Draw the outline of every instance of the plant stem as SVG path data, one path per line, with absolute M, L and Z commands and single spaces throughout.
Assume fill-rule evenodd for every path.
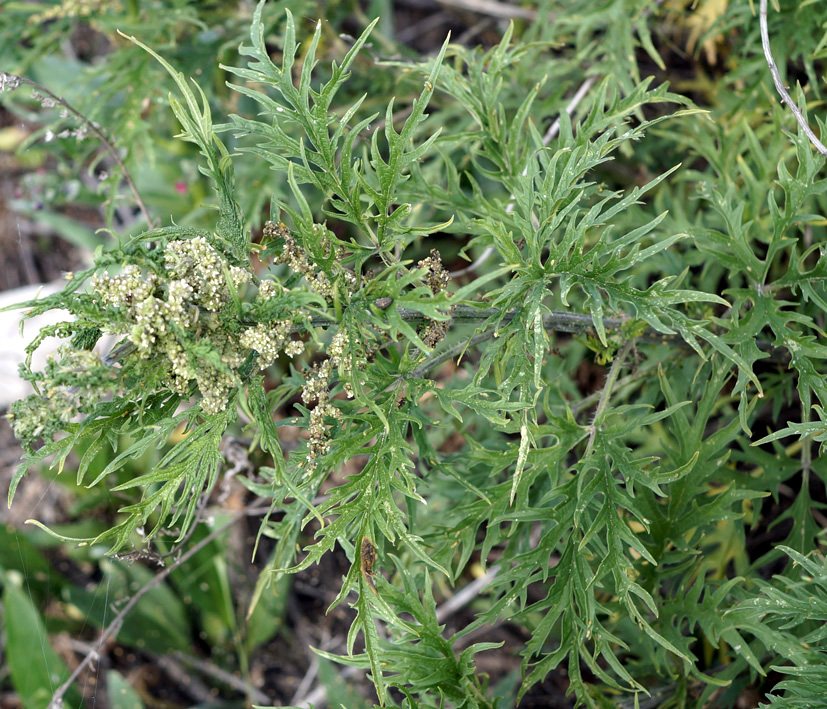
M 629 339 L 615 358 L 610 369 L 596 409 L 593 421 L 590 428 L 588 441 L 584 457 L 588 457 L 592 452 L 597 430 L 601 422 L 624 361 L 634 341 Z
M 815 135 L 810 128 L 802 112 L 793 101 L 782 81 L 777 67 L 771 52 L 768 33 L 767 12 L 767 0 L 760 0 L 759 18 L 761 38 L 764 55 L 776 88 L 782 99 L 782 103 L 787 104 L 807 137 L 816 149 L 823 155 L 827 155 L 827 149 Z
M 445 351 L 426 359 L 424 363 L 414 369 L 408 376 L 408 378 L 420 378 L 431 369 L 449 360 L 480 343 L 493 338 L 496 334 L 496 330 L 493 329 L 476 335 L 469 340 L 461 342 Z
M 11 74 L 6 75 L 15 78 L 22 83 L 29 85 L 61 106 L 73 115 L 92 131 L 111 155 L 122 172 L 126 182 L 132 192 L 136 202 L 149 229 L 153 229 L 153 221 L 136 187 L 129 171 L 118 154 L 113 144 L 96 124 L 71 105 L 68 101 L 56 95 L 40 84 L 25 77 Z
M 663 363 L 657 360 L 655 363 L 648 366 L 643 366 L 636 368 L 633 372 L 618 380 L 615 384 L 615 389 L 623 389 L 630 386 L 647 377 Z M 602 395 L 603 389 L 585 397 L 571 406 L 571 412 L 573 416 L 577 417 L 580 413 L 599 401 Z

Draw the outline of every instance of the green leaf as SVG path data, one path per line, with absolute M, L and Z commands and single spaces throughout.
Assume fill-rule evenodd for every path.
M 110 704 L 113 709 L 143 709 L 144 705 L 139 696 L 118 671 L 111 670 L 106 673 L 106 686 Z
M 6 632 L 6 658 L 12 683 L 26 709 L 46 709 L 49 705 L 53 694 L 61 684 L 68 679 L 70 673 L 51 646 L 40 614 L 26 595 L 11 582 L 8 573 L 4 574 L 3 615 Z M 80 706 L 81 697 L 73 684 L 65 695 L 65 700 L 75 706 Z
M 167 584 L 159 584 L 147 591 L 129 613 L 125 615 L 117 635 L 119 642 L 137 649 L 146 649 L 158 654 L 176 650 L 188 653 L 192 642 L 188 612 L 180 597 Z M 154 572 L 144 566 L 137 564 L 129 565 L 116 561 L 105 559 L 100 566 L 104 577 L 94 592 L 72 585 L 67 594 L 70 601 L 95 627 L 104 628 L 112 620 L 111 609 L 100 602 L 101 593 L 107 592 L 110 602 L 125 602 L 139 589 L 153 578 Z

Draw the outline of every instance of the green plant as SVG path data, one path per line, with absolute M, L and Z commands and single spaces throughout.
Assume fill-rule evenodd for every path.
M 550 36 L 514 38 L 514 26 L 486 53 L 446 44 L 426 63 L 385 62 L 418 88 L 368 115 L 366 95 L 339 101 L 357 68 L 372 25 L 330 69 L 317 66 L 322 27 L 302 46 L 288 11 L 279 63 L 272 60 L 258 4 L 244 67 L 224 66 L 259 112 L 214 125 L 208 98 L 156 52 L 137 40 L 173 77 L 178 97 L 169 99 L 185 140 L 197 146 L 215 195 L 215 228 L 165 225 L 96 252 L 94 266 L 73 276 L 62 293 L 26 303 L 27 316 L 61 308 L 73 317 L 42 332 L 31 352 L 49 335 L 70 341 L 43 373 L 24 371 L 37 393 L 12 407 L 10 419 L 29 452 L 12 483 L 9 499 L 26 472 L 50 459 L 61 469 L 80 446 L 77 484 L 109 484 L 123 466 L 157 448 L 163 451 L 148 471 L 110 487 L 132 497 L 113 525 L 93 536 L 62 541 L 108 546 L 110 554 L 145 545 L 167 527 L 186 539 L 222 470 L 221 440 L 244 429 L 250 455 L 264 461 L 246 487 L 270 506 L 261 533 L 276 540 L 268 577 L 274 584 L 341 549 L 350 561 L 335 604 L 349 600 L 355 611 L 344 656 L 320 650 L 322 657 L 369 670 L 381 705 L 495 707 L 502 700 L 475 666 L 475 655 L 499 647 L 484 641 L 456 650 L 465 637 L 506 618 L 526 631 L 519 697 L 562 666 L 578 703 L 598 707 L 651 693 L 669 707 L 735 700 L 734 691 L 784 657 L 791 675 L 824 680 L 819 629 L 799 639 L 789 630 L 823 618 L 820 597 L 811 606 L 785 576 L 762 583 L 759 572 L 787 551 L 821 585 L 824 569 L 807 555 L 818 548 L 821 487 L 827 470 L 810 448 L 826 439 L 824 370 L 824 182 L 806 135 L 781 132 L 790 116 L 776 104 L 760 114 L 723 110 L 711 121 L 687 97 L 647 80 L 590 79 L 585 111 L 570 119 L 561 90 L 541 99 L 542 77 L 565 77 L 569 60 L 554 56 Z M 475 621 L 449 637 L 437 614 L 436 579 L 457 583 L 476 557 L 491 570 L 491 596 L 477 602 Z M 234 178 L 234 165 L 250 160 L 271 165 L 290 190 L 274 197 L 259 241 L 254 243 Z M 787 542 L 756 558 L 748 553 L 745 535 L 762 522 L 763 499 L 795 484 L 797 498 L 773 522 L 789 521 Z M 454 284 L 442 260 L 455 239 L 476 255 L 475 278 Z M 621 55 L 634 36 L 659 61 L 642 4 L 633 22 L 611 28 Z M 791 680 L 771 702 L 809 702 L 815 686 Z M 630 189 L 611 169 L 640 157 L 646 177 Z M 291 425 L 307 432 L 297 450 L 284 453 L 281 429 Z M 577 374 L 598 365 L 603 386 L 583 392 Z M 765 614 L 785 615 L 786 602 L 796 609 L 785 627 L 763 627 Z M 686 166 L 663 163 L 664 146 L 683 146 Z M 107 356 L 91 349 L 104 332 L 121 340 Z M 604 32 L 599 15 L 588 14 L 579 28 L 584 34 Z M 609 50 L 582 45 L 601 69 Z M 105 449 L 112 458 L 91 476 L 92 462 Z M 344 479 L 334 475 L 355 458 L 361 461 Z M 549 113 L 559 118 L 544 136 L 541 126 Z M 273 419 L 290 403 L 290 418 Z M 268 269 L 254 272 L 252 256 Z
M 232 99 L 217 61 L 236 62 L 238 45 L 248 33 L 252 7 L 227 3 L 193 3 L 186 0 L 72 1 L 50 4 L 4 3 L 0 42 L 0 66 L 5 73 L 24 76 L 37 90 L 4 94 L 4 103 L 19 119 L 23 129 L 18 139 L 27 169 L 14 210 L 37 223 L 51 227 L 64 238 L 91 251 L 108 242 L 115 231 L 122 237 L 138 234 L 152 224 L 150 214 L 177 214 L 179 226 L 208 227 L 212 214 L 200 206 L 210 187 L 198 170 L 197 153 L 183 142 L 157 138 L 175 132 L 174 117 L 155 100 L 173 87 L 172 79 L 152 57 L 118 33 L 138 33 L 186 74 L 200 77 L 200 84 L 212 108 L 224 107 Z M 260 224 L 263 206 L 281 187 L 265 169 L 251 164 L 252 170 L 239 169 L 239 200 L 249 222 Z M 261 21 L 269 28 L 276 21 L 277 13 L 271 10 Z M 92 221 L 82 210 L 100 209 L 100 218 Z M 292 5 L 294 12 L 312 11 L 299 1 Z M 109 146 L 98 139 L 98 131 L 110 142 Z M 59 88 L 59 98 L 46 87 Z M 125 182 L 138 188 L 128 191 Z

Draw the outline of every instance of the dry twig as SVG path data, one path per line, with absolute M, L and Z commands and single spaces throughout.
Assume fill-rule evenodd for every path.
M 759 15 L 760 29 L 763 51 L 776 88 L 781 97 L 783 103 L 787 104 L 807 137 L 817 150 L 823 155 L 827 155 L 827 149 L 815 135 L 809 127 L 803 113 L 793 101 L 782 81 L 777 67 L 771 52 L 768 33 L 767 12 L 767 0 L 760 0 Z
M 470 11 L 500 19 L 513 19 L 517 18 L 532 21 L 537 18 L 537 14 L 536 10 L 493 0 L 438 0 L 441 5 Z
M 132 596 L 106 628 L 103 629 L 96 643 L 67 679 L 55 692 L 49 705 L 49 709 L 61 709 L 63 705 L 63 697 L 77 677 L 98 657 L 101 650 L 109 639 L 116 634 L 126 616 L 146 593 L 157 586 L 169 576 L 172 572 L 190 559 L 212 541 L 223 533 L 243 517 L 256 514 L 260 511 L 258 507 L 237 511 L 229 521 L 215 529 L 183 554 L 173 563 L 151 579 Z
M 64 99 L 56 95 L 38 83 L 22 76 L 0 72 L 0 93 L 4 90 L 12 90 L 22 83 L 32 87 L 43 105 L 59 105 L 78 119 L 86 129 L 90 130 L 101 142 L 117 164 L 123 175 L 126 182 L 129 187 L 149 229 L 153 229 L 153 221 L 136 187 L 129 171 L 120 157 L 114 145 L 104 133 L 102 128 L 96 123 L 88 118 Z

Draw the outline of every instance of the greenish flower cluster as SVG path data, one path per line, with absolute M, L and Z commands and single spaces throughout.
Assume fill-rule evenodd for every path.
M 247 330 L 241 335 L 240 340 L 242 345 L 259 353 L 259 364 L 261 369 L 265 369 L 271 365 L 282 351 L 291 357 L 300 354 L 304 351 L 304 343 L 298 340 L 290 340 L 289 337 L 292 325 L 289 321 L 277 321 L 273 323 L 259 323 L 254 327 Z
M 429 257 L 418 261 L 417 269 L 428 269 L 423 280 L 434 295 L 444 290 L 450 281 L 450 276 L 444 267 L 441 259 L 441 255 L 437 250 L 432 249 Z M 443 340 L 449 328 L 449 321 L 440 321 L 425 317 L 426 323 L 421 333 L 422 340 L 429 348 L 433 348 Z
M 344 289 L 348 292 L 355 290 L 358 284 L 355 275 L 344 267 L 341 262 L 341 255 L 337 249 L 336 258 L 332 260 L 330 276 L 310 259 L 284 225 L 268 221 L 264 227 L 264 238 L 268 240 L 277 239 L 283 241 L 283 248 L 273 261 L 278 264 L 283 262 L 293 271 L 304 276 L 311 290 L 329 301 L 333 300 L 336 280 L 340 280 Z M 335 248 L 330 239 L 330 233 L 324 225 L 314 224 L 313 229 L 317 236 L 321 233 L 322 248 L 327 251 L 326 257 Z
M 259 354 L 259 367 L 263 370 L 271 365 L 282 351 L 292 358 L 302 353 L 305 347 L 303 341 L 289 339 L 293 324 L 290 320 L 278 320 L 273 322 L 259 323 L 243 332 L 239 339 L 243 347 L 254 350 Z M 272 299 L 283 287 L 278 285 L 275 281 L 268 280 L 260 283 L 256 301 L 260 304 Z
M 312 291 L 331 303 L 335 300 L 337 287 L 341 296 L 353 291 L 359 286 L 355 275 L 342 265 L 344 252 L 334 245 L 329 231 L 324 225 L 313 224 L 314 239 L 320 246 L 321 255 L 319 259 L 304 249 L 284 224 L 267 221 L 263 230 L 263 243 L 274 242 L 281 246 L 273 260 L 275 264 L 286 264 L 289 269 L 303 277 Z M 314 405 L 310 413 L 307 459 L 301 464 L 309 476 L 316 468 L 319 458 L 330 451 L 329 431 L 325 420 L 340 418 L 341 414 L 331 401 L 329 386 L 334 374 L 338 370 L 346 395 L 353 399 L 354 393 L 350 380 L 354 366 L 350 339 L 346 330 L 340 329 L 333 337 L 327 349 L 328 359 L 313 365 L 305 381 L 301 395 L 304 404 Z M 267 360 L 271 353 L 281 349 L 290 354 L 293 347 L 301 346 L 300 342 L 291 342 L 285 345 L 279 340 L 284 333 L 277 328 L 270 330 L 253 329 L 243 335 L 243 341 L 261 353 L 263 359 Z
M 104 305 L 116 307 L 126 317 L 112 322 L 113 334 L 126 336 L 142 356 L 153 357 L 160 353 L 165 360 L 166 384 L 179 395 L 188 395 L 193 380 L 202 394 L 201 408 L 208 415 L 225 410 L 229 394 L 236 384 L 235 370 L 243 363 L 246 353 L 221 325 L 216 315 L 230 300 L 225 270 L 236 289 L 250 280 L 250 274 L 243 269 L 226 265 L 219 253 L 202 236 L 188 241 L 173 241 L 165 247 L 164 258 L 168 280 L 151 271 L 145 275 L 138 266 L 128 264 L 120 275 L 99 274 L 91 279 L 91 288 Z M 208 341 L 213 351 L 218 353 L 220 364 L 195 358 L 184 345 L 194 330 L 199 343 Z
M 191 239 L 171 241 L 145 268 L 130 262 L 119 274 L 97 273 L 89 282 L 94 310 L 84 312 L 85 324 L 70 325 L 53 333 L 59 337 L 72 337 L 72 347 L 63 347 L 42 373 L 28 375 L 41 391 L 16 404 L 9 415 L 17 437 L 29 447 L 58 431 L 81 414 L 90 412 L 102 399 L 130 388 L 130 377 L 156 377 L 159 384 L 185 398 L 200 392 L 200 408 L 206 416 L 224 412 L 239 381 L 238 370 L 254 350 L 261 370 L 270 366 L 282 352 L 292 357 L 304 352 L 304 342 L 290 337 L 295 325 L 290 318 L 243 324 L 231 297 L 252 281 L 251 271 L 230 264 L 203 236 Z M 103 360 L 91 350 L 102 333 L 97 324 L 104 321 L 106 332 L 123 340 L 118 357 Z M 274 280 L 259 282 L 254 304 L 261 306 L 285 292 L 283 287 Z
M 8 416 L 15 435 L 27 449 L 39 439 L 46 438 L 61 430 L 79 414 L 88 412 L 114 385 L 116 374 L 115 370 L 103 362 L 98 354 L 92 351 L 72 348 L 64 345 L 59 348 L 56 354 L 49 357 L 44 371 L 34 378 L 42 384 L 40 395 L 33 395 L 12 404 Z
M 306 404 L 317 403 L 310 413 L 308 448 L 306 467 L 307 476 L 315 470 L 317 463 L 317 458 L 327 453 L 330 448 L 328 431 L 324 420 L 329 417 L 337 419 L 341 417 L 340 411 L 330 402 L 329 384 L 333 373 L 342 363 L 350 342 L 346 331 L 339 330 L 334 336 L 327 350 L 329 357 L 322 362 L 314 365 L 310 374 L 306 379 L 301 395 L 302 401 Z M 346 383 L 345 390 L 349 397 L 353 396 L 353 390 Z
M 152 272 L 144 275 L 139 267 L 130 264 L 118 275 L 99 274 L 91 280 L 92 290 L 106 306 L 118 308 L 127 317 L 114 323 L 115 334 L 123 335 L 145 356 L 163 355 L 166 361 L 166 384 L 181 396 L 189 394 L 193 381 L 202 395 L 201 408 L 207 415 L 225 410 L 231 390 L 237 385 L 236 372 L 252 349 L 260 354 L 262 369 L 271 365 L 281 351 L 293 356 L 301 353 L 305 347 L 302 342 L 289 340 L 292 324 L 287 320 L 255 324 L 238 335 L 231 332 L 218 316 L 230 301 L 230 285 L 237 290 L 251 281 L 250 271 L 229 265 L 203 236 L 188 240 L 172 241 L 166 246 L 163 256 L 167 280 Z M 218 358 L 196 358 L 185 344 L 194 341 L 208 345 Z M 277 294 L 277 286 L 271 280 L 261 284 L 257 299 L 266 300 Z
M 202 236 L 190 240 L 170 242 L 165 251 L 165 262 L 168 273 L 174 278 L 181 279 L 192 289 L 192 302 L 210 311 L 218 311 L 229 301 L 229 295 L 224 274 L 225 262 L 218 252 Z M 251 272 L 236 266 L 228 266 L 229 277 L 236 290 L 250 280 Z

